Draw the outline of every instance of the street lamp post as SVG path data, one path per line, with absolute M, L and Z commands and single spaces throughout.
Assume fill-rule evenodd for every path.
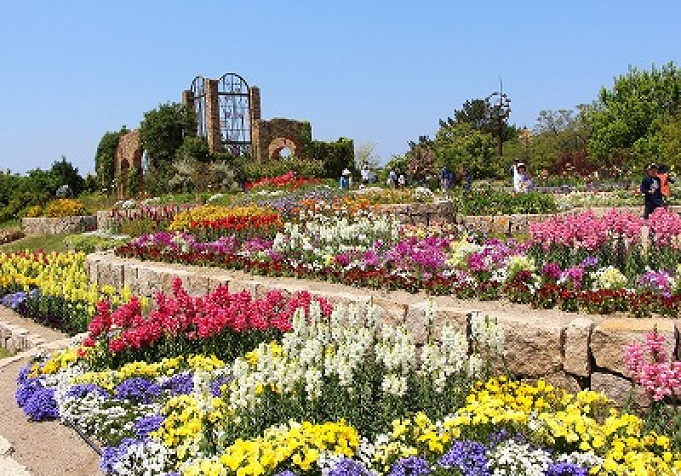
M 511 101 L 507 94 L 502 92 L 501 91 L 496 91 L 489 95 L 486 99 L 488 117 L 492 125 L 497 137 L 497 152 L 498 160 L 501 161 L 503 150 L 503 130 L 505 123 L 509 116 L 511 111 L 510 104 Z

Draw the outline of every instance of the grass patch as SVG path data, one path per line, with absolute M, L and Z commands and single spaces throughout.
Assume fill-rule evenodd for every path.
M 65 237 L 70 236 L 67 234 L 62 234 L 58 235 L 43 235 L 31 236 L 9 243 L 0 246 L 0 252 L 7 253 L 18 252 L 26 250 L 32 251 L 43 250 L 47 252 L 57 251 L 60 252 L 66 252 L 68 249 L 64 241 Z
M 15 355 L 12 353 L 7 349 L 3 347 L 0 347 L 0 359 Z
M 17 227 L 21 227 L 21 220 L 19 219 L 11 219 L 0 223 L 0 229 L 12 228 Z

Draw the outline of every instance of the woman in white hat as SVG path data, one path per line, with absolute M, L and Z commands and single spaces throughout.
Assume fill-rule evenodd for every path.
M 530 182 L 526 166 L 523 162 L 519 162 L 516 158 L 516 161 L 513 166 L 513 185 L 515 193 L 523 193 L 527 192 L 530 186 Z

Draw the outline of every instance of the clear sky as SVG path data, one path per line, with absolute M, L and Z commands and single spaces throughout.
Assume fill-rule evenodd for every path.
M 93 172 L 95 149 L 104 132 L 137 127 L 144 113 L 167 101 L 178 101 L 196 75 L 214 78 L 233 71 L 261 89 L 263 118 L 283 117 L 311 121 L 314 139 L 335 140 L 342 136 L 354 139 L 356 144 L 374 143 L 382 162 L 408 151 L 408 142 L 437 132 L 439 120 L 448 117 L 468 99 L 483 98 L 498 89 L 499 77 L 512 100 L 511 124 L 532 127 L 542 109 L 566 109 L 595 100 L 601 86 L 609 86 L 632 65 L 645 70 L 672 61 L 681 64 L 681 2 L 677 0 L 537 0 L 533 1 L 379 0 L 186 0 L 3 0 L 0 15 L 0 168 L 22 173 L 35 168 L 47 169 L 63 155 L 83 173 Z

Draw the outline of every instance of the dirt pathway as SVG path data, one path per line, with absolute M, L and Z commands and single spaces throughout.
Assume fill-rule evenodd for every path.
M 9 458 L 0 454 L 0 475 L 5 476 L 16 476 L 28 474 L 34 476 L 101 476 L 98 466 L 100 457 L 71 429 L 56 421 L 40 422 L 30 422 L 15 402 L 16 378 L 21 368 L 30 363 L 32 356 L 39 350 L 31 350 L 15 356 L 0 360 L 0 435 L 10 443 L 12 450 L 5 453 Z M 58 331 L 47 329 L 0 306 L 0 319 L 22 327 L 44 338 L 48 343 L 41 346 L 47 351 L 51 348 L 67 345 L 66 336 Z M 24 466 L 28 473 L 21 470 L 19 466 Z

